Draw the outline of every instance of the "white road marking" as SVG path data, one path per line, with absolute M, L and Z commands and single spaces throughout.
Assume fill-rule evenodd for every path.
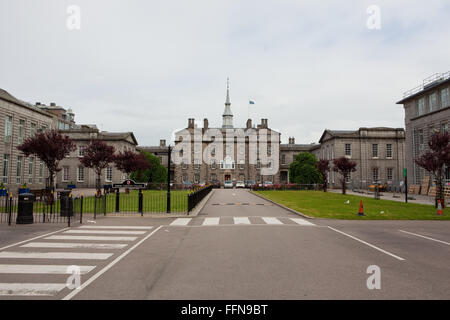
M 173 226 L 184 226 L 188 224 L 191 220 L 193 218 L 177 218 L 177 219 L 173 221 L 170 225 Z
M 114 254 L 110 253 L 85 253 L 79 252 L 81 253 L 73 252 L 14 252 L 4 251 L 0 253 L 0 258 L 15 258 L 38 259 L 85 259 L 104 260 L 108 258 Z
M 160 226 L 146 236 L 130 248 L 115 259 L 109 264 L 86 281 L 76 290 L 73 291 L 62 299 L 63 300 L 69 300 L 73 298 L 74 296 L 80 292 L 87 286 L 94 281 L 121 260 L 133 250 L 163 227 L 164 226 Z
M 17 245 L 24 243 L 41 238 L 57 233 L 61 231 L 63 231 L 68 229 L 70 229 L 66 227 L 61 229 L 60 229 L 56 231 L 52 232 L 39 236 L 29 239 L 12 244 L 4 247 L 0 248 L 0 251 Z
M 77 229 L 73 230 L 68 230 L 62 233 L 67 233 L 86 234 L 124 234 L 137 235 L 141 235 L 146 233 L 146 231 L 138 231 L 118 230 L 114 230 L 116 231 L 108 230 L 80 230 Z
M 266 224 L 272 224 L 276 225 L 283 224 L 281 221 L 274 217 L 262 217 L 262 218 Z
M 233 220 L 234 218 L 234 223 L 237 224 L 250 224 L 250 222 L 248 218 L 249 217 L 234 217 Z
M 425 236 L 418 234 L 413 233 L 411 232 L 400 230 L 399 231 L 401 232 L 413 235 L 419 237 L 427 239 L 433 241 L 441 243 L 448 245 L 450 245 L 450 243 L 448 242 L 447 242 L 440 240 Z
M 61 235 L 56 235 L 45 238 L 45 240 L 80 240 L 97 241 L 95 240 L 102 241 L 134 241 L 138 238 L 137 237 L 133 237 L 105 236 L 81 236 Z
M 32 248 L 80 248 L 101 249 L 121 249 L 127 246 L 127 244 L 113 244 L 91 243 L 69 243 L 49 242 L 33 242 L 26 244 L 21 246 L 21 247 Z
M 328 226 L 328 228 L 329 228 L 334 231 L 342 234 L 353 239 L 362 243 L 379 251 L 395 258 L 402 261 L 405 260 L 405 259 L 398 256 L 380 248 L 371 244 L 367 242 L 357 238 L 353 236 Z
M 0 264 L 0 273 L 5 274 L 67 274 L 67 269 L 70 265 L 22 265 L 4 264 Z M 81 274 L 85 274 L 89 272 L 95 268 L 95 266 L 79 266 Z
M 55 294 L 60 291 L 66 287 L 66 283 L 60 284 L 62 283 L 0 283 L 0 296 L 50 296 Z
M 306 219 L 296 218 L 289 218 L 293 221 L 300 225 L 309 226 L 314 226 L 316 225 L 312 223 L 305 220 Z
M 142 229 L 149 230 L 153 228 L 153 226 L 93 226 L 84 225 L 79 227 L 79 228 L 86 229 L 139 229 L 137 230 Z
M 220 220 L 220 217 L 208 217 L 210 218 L 205 218 L 202 225 L 206 225 L 204 226 L 211 225 L 218 225 Z

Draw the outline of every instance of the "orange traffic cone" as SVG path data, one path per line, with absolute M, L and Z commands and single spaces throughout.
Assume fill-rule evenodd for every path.
M 438 215 L 442 215 L 443 213 L 441 202 L 440 198 L 439 200 L 438 198 L 437 214 Z
M 360 203 L 358 215 L 360 216 L 364 216 L 363 202 L 361 199 Z

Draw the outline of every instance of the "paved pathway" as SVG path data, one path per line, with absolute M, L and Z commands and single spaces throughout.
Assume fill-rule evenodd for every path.
M 246 190 L 222 190 L 217 189 L 197 217 L 169 218 L 155 218 L 123 217 L 99 219 L 94 223 L 63 230 L 0 250 L 0 299 L 30 298 L 49 299 L 449 299 L 450 243 L 450 223 L 445 221 L 339 221 L 320 219 L 305 219 L 253 195 Z M 381 271 L 381 290 L 369 290 L 367 286 L 367 267 L 377 265 Z M 81 288 L 76 291 L 66 287 L 66 283 L 74 269 L 69 266 L 77 266 L 81 274 Z

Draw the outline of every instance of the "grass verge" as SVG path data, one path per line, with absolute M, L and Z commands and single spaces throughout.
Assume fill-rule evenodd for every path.
M 353 195 L 345 195 L 334 193 L 318 191 L 293 191 L 256 191 L 256 193 L 273 201 L 312 217 L 334 219 L 380 220 L 450 220 L 450 208 L 444 209 L 442 216 L 436 215 L 436 209 L 431 205 L 409 203 L 387 200 L 376 200 L 372 198 Z M 363 201 L 365 216 L 358 216 L 359 205 L 361 200 Z M 347 200 L 350 203 L 346 204 Z

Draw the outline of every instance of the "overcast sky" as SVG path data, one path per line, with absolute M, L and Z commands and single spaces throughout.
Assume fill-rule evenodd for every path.
M 249 112 L 254 123 L 259 123 L 261 118 L 268 118 L 269 127 L 282 132 L 282 142 L 287 142 L 289 136 L 295 136 L 297 143 L 317 142 L 325 128 L 347 130 L 368 126 L 404 127 L 404 110 L 396 102 L 402 98 L 403 92 L 420 84 L 425 77 L 450 70 L 450 0 L 370 0 L 322 1 L 278 0 L 237 1 L 195 0 L 164 1 L 146 0 L 0 0 L 0 87 L 20 99 L 34 103 L 38 101 L 47 104 L 54 102 L 75 112 L 77 123 L 94 123 L 105 131 L 133 131 L 140 145 L 158 145 L 160 137 L 169 139 L 173 131 L 187 126 L 187 119 L 191 117 L 199 121 L 207 117 L 211 126 L 221 126 L 226 90 L 226 78 L 230 78 L 230 93 L 235 127 L 244 127 L 248 112 L 248 99 L 255 100 Z M 367 28 L 367 7 L 377 4 L 381 10 L 381 30 Z M 78 5 L 81 10 L 81 30 L 68 30 L 68 5 Z

